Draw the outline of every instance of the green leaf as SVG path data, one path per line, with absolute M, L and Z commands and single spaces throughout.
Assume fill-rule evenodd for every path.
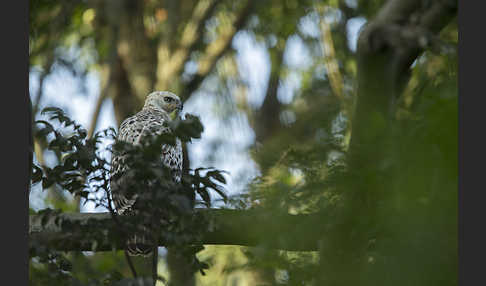
M 53 180 L 48 177 L 44 177 L 42 181 L 42 187 L 43 189 L 47 189 L 55 183 L 54 180 Z
M 36 183 L 41 181 L 42 179 L 43 173 L 42 169 L 34 164 L 33 164 L 32 181 L 32 183 Z
M 61 108 L 55 107 L 48 107 L 44 108 L 41 112 L 41 115 L 44 115 L 50 113 L 60 114 L 64 114 L 64 112 Z

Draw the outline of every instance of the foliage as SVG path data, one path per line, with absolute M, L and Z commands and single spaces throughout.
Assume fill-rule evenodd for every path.
M 35 136 L 47 138 L 48 149 L 61 151 L 63 161 L 53 168 L 34 165 L 32 184 L 42 183 L 44 190 L 55 183 L 74 195 L 85 199 L 85 203 L 90 201 L 109 210 L 120 227 L 110 236 L 114 242 L 121 241 L 131 232 L 143 231 L 143 227 L 156 225 L 158 229 L 163 228 L 170 234 L 165 237 L 164 245 L 185 246 L 187 241 L 191 240 L 207 227 L 207 223 L 193 212 L 194 198 L 197 193 L 202 199 L 203 205 L 211 207 L 210 188 L 226 199 L 225 191 L 221 184 L 227 182 L 219 170 L 212 168 L 200 168 L 184 173 L 182 184 L 173 183 L 168 169 L 160 164 L 161 144 L 175 144 L 175 135 L 185 141 L 200 137 L 203 127 L 198 117 L 188 114 L 185 119 L 179 119 L 171 122 L 174 134 L 164 134 L 147 138 L 141 144 L 136 146 L 117 140 L 113 145 L 113 152 L 120 152 L 126 156 L 126 163 L 131 172 L 123 176 L 130 178 L 123 187 L 127 188 L 128 193 L 140 194 L 136 204 L 144 204 L 135 218 L 121 219 L 113 208 L 110 191 L 110 180 L 115 179 L 110 177 L 111 163 L 103 156 L 107 154 L 99 146 L 101 138 L 116 139 L 116 133 L 112 128 L 98 132 L 91 138 L 86 138 L 86 131 L 72 120 L 59 108 L 50 107 L 43 110 L 42 114 L 50 114 L 50 120 L 58 122 L 61 127 L 57 129 L 49 122 L 44 120 L 37 120 L 36 124 L 43 126 L 36 129 Z M 71 265 L 67 257 L 61 254 L 34 243 L 30 251 L 31 256 L 39 258 L 33 269 L 36 270 L 44 264 L 51 270 L 54 279 L 73 279 L 70 272 Z M 47 209 L 39 212 L 43 225 L 61 211 Z M 203 249 L 202 244 L 181 248 L 182 251 L 195 253 Z M 31 271 L 32 280 L 41 283 L 43 271 Z M 193 263 L 196 271 L 202 271 L 208 266 L 196 259 Z M 66 228 L 66 223 L 61 220 L 54 222 Z M 65 228 L 76 236 L 77 229 Z M 102 232 L 107 230 L 100 225 L 99 229 L 93 230 Z M 124 277 L 118 273 L 118 280 Z
M 319 262 L 304 257 L 306 253 L 296 254 L 306 262 L 302 267 L 285 252 L 255 250 L 250 253 L 257 269 L 269 268 L 285 272 L 283 285 L 323 285 L 327 283 L 351 284 L 358 279 L 362 285 L 443 285 L 457 285 L 457 189 L 458 185 L 457 150 L 457 78 L 456 55 L 435 55 L 427 52 L 418 62 L 413 71 L 416 88 L 413 92 L 413 104 L 397 112 L 397 118 L 391 123 L 387 146 L 383 151 L 384 162 L 368 162 L 366 169 L 356 169 L 346 163 L 349 159 L 345 156 L 332 160 L 333 154 L 343 150 L 330 139 L 327 144 L 303 143 L 302 137 L 296 145 L 280 144 L 283 155 L 270 169 L 269 173 L 254 184 L 252 199 L 265 207 L 279 209 L 285 208 L 292 213 L 303 213 L 321 211 L 323 223 L 312 230 L 323 234 Z M 435 81 L 423 73 L 433 65 L 442 67 L 433 71 Z M 347 261 L 354 261 L 356 265 L 350 265 Z M 332 273 L 325 270 L 332 269 Z
M 180 93 L 187 103 L 202 93 L 204 110 L 212 112 L 221 127 L 206 154 L 211 167 L 217 156 L 230 160 L 227 153 L 233 146 L 223 129 L 230 128 L 238 135 L 240 126 L 231 125 L 235 118 L 250 125 L 254 141 L 248 149 L 257 176 L 242 194 L 226 197 L 221 185 L 226 183 L 227 175 L 215 168 L 194 168 L 184 175 L 184 191 L 173 188 L 149 201 L 162 209 L 159 213 L 142 214 L 139 221 L 147 223 L 165 216 L 172 235 L 171 242 L 181 242 L 206 228 L 205 222 L 192 217 L 191 195 L 200 198 L 195 204 L 209 208 L 213 199 L 210 194 L 219 194 L 228 207 L 257 208 L 294 214 L 319 213 L 323 220 L 310 231 L 322 235 L 317 252 L 294 252 L 254 247 L 211 246 L 197 253 L 198 258 L 211 266 L 205 277 L 197 276 L 198 285 L 258 284 L 269 285 L 457 285 L 457 25 L 454 20 L 434 40 L 439 46 L 420 55 L 411 68 L 411 77 L 402 95 L 396 99 L 392 117 L 386 124 L 387 131 L 380 146 L 380 155 L 358 167 L 350 163 L 354 158 L 348 153 L 352 127 L 356 125 L 351 112 L 356 106 L 357 70 L 356 51 L 352 40 L 354 23 L 371 21 L 387 0 L 312 1 L 304 0 L 272 1 L 74 1 L 69 3 L 31 0 L 29 12 L 30 71 L 40 70 L 46 76 L 65 66 L 80 78 L 90 69 L 99 72 L 101 95 L 113 101 L 117 122 L 131 115 L 149 90 L 164 88 Z M 32 181 L 41 183 L 44 189 L 55 185 L 100 206 L 109 207 L 108 184 L 109 161 L 99 147 L 101 138 L 114 138 L 115 132 L 111 129 L 96 133 L 89 139 L 85 130 L 70 119 L 60 109 L 46 109 L 53 119 L 63 124 L 63 131 L 55 128 L 53 122 L 37 121 L 35 135 L 43 150 L 53 150 L 60 156 L 57 166 L 34 166 Z M 131 275 L 121 253 L 59 253 L 35 244 L 30 265 L 31 285 L 64 285 L 68 280 L 97 285 L 126 281 Z M 113 148 L 132 157 L 137 185 L 127 186 L 134 191 L 156 181 L 154 188 L 165 188 L 170 184 L 151 160 L 157 157 L 160 142 L 173 142 L 173 137 L 158 137 L 137 148 L 116 143 Z M 240 61 L 243 48 L 237 46 L 237 37 L 246 39 L 263 52 L 269 72 L 255 88 L 251 81 L 258 68 Z M 199 118 L 188 115 L 171 123 L 176 135 L 186 142 L 201 136 L 203 130 Z M 266 241 L 279 240 L 287 233 L 264 233 Z M 342 97 L 331 78 L 333 72 L 339 74 Z M 436 2 L 422 1 L 423 9 Z M 324 38 L 325 27 L 329 28 L 330 38 Z M 46 220 L 54 213 L 45 209 Z M 252 99 L 259 96 L 262 101 L 256 104 Z M 194 252 L 204 247 L 196 244 Z M 186 37 L 185 30 L 194 34 Z

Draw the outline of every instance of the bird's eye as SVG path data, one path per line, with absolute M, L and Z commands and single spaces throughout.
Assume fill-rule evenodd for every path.
M 164 100 L 164 101 L 169 103 L 169 101 L 170 103 L 173 99 L 169 97 L 165 97 Z

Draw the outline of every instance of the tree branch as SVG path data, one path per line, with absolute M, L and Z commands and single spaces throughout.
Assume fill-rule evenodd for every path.
M 257 210 L 200 209 L 199 209 L 200 214 L 208 217 L 212 222 L 213 227 L 204 234 L 201 240 L 202 244 L 260 246 L 276 249 L 280 249 L 304 251 L 318 250 L 318 238 L 323 235 L 316 229 L 322 222 L 322 215 L 316 214 L 293 215 Z M 30 215 L 29 222 L 29 247 L 32 251 L 35 247 L 40 245 L 63 251 L 108 251 L 114 249 L 123 249 L 124 242 L 118 234 L 116 224 L 109 213 L 62 213 L 49 217 L 43 226 L 42 221 L 42 215 Z M 159 241 L 162 242 L 167 235 L 162 228 Z M 274 236 L 275 233 L 285 233 L 285 236 Z M 159 246 L 164 246 L 161 242 Z
M 190 53 L 194 50 L 198 42 L 202 35 L 201 31 L 207 19 L 209 19 L 220 0 L 199 0 L 194 8 L 192 16 L 189 22 L 185 25 L 178 48 L 171 54 L 166 43 L 159 47 L 158 56 L 157 80 L 156 89 L 161 90 L 167 89 L 170 80 L 176 77 L 181 73 L 185 63 L 189 57 Z
M 137 100 L 137 97 L 133 95 L 133 90 L 128 78 L 128 75 L 126 70 L 123 66 L 121 59 L 117 56 L 114 62 L 111 67 L 111 71 L 113 74 L 113 83 L 109 87 L 108 92 L 113 100 L 116 121 L 119 125 L 126 118 L 136 113 L 136 111 L 140 109 L 143 101 Z
M 285 45 L 286 39 L 280 39 L 281 43 L 279 43 L 274 47 L 269 50 L 271 61 L 271 66 L 270 77 L 269 77 L 267 90 L 261 107 L 256 112 L 254 121 L 252 124 L 256 137 L 256 141 L 263 144 L 263 143 L 280 129 L 281 125 L 279 116 L 282 109 L 282 105 L 277 97 L 279 84 L 281 80 L 282 66 L 283 66 Z
M 33 165 L 33 154 L 34 150 L 33 139 L 33 129 L 32 129 L 34 124 L 32 110 L 32 101 L 31 103 L 30 93 L 28 93 L 27 96 L 29 106 L 28 107 L 28 114 L 29 126 L 28 130 L 29 150 L 29 174 L 28 178 L 29 184 L 29 193 L 30 195 L 31 188 L 31 184 Z
M 366 26 L 359 36 L 357 53 L 358 61 L 358 100 L 354 117 L 350 150 L 353 155 L 358 157 L 367 156 L 356 160 L 365 164 L 380 160 L 378 155 L 383 153 L 383 139 L 387 132 L 388 122 L 393 113 L 396 99 L 401 93 L 408 82 L 410 73 L 410 66 L 423 50 L 428 47 L 433 39 L 437 37 L 441 29 L 449 23 L 457 13 L 457 3 L 447 0 L 435 1 L 426 7 L 421 6 L 422 0 L 389 0 L 378 13 L 374 20 Z
M 106 18 L 111 36 L 113 37 L 112 42 L 115 46 L 116 51 L 127 79 L 130 85 L 131 95 L 136 98 L 130 101 L 136 101 L 138 106 L 143 103 L 147 94 L 152 91 L 156 78 L 155 76 L 156 66 L 155 58 L 157 53 L 151 37 L 147 35 L 147 33 L 144 22 L 144 17 L 145 1 L 118 0 L 120 1 L 99 1 L 99 5 L 104 6 L 103 11 L 105 11 L 104 17 Z M 111 66 L 113 71 L 119 63 L 114 63 L 115 67 Z M 127 92 L 122 89 L 120 92 Z
M 391 130 L 396 98 L 401 94 L 409 79 L 411 64 L 425 48 L 430 35 L 437 36 L 442 28 L 453 18 L 456 10 L 449 8 L 445 1 L 397 0 L 388 0 L 375 18 L 365 26 L 359 36 L 357 53 L 358 73 L 358 82 L 356 110 L 353 118 L 352 133 L 348 154 L 348 165 L 350 184 L 349 190 L 343 194 L 349 198 L 334 220 L 335 225 L 328 230 L 330 234 L 320 250 L 320 267 L 322 271 L 318 285 L 330 284 L 335 285 L 371 284 L 366 282 L 372 277 L 369 264 L 364 258 L 370 253 L 369 242 L 370 235 L 366 226 L 378 225 L 381 220 L 379 217 L 383 194 L 390 191 L 387 184 L 379 185 L 380 176 L 387 175 L 391 160 L 387 157 L 394 141 Z M 353 273 L 353 277 L 342 276 L 343 271 Z M 361 217 L 366 217 L 366 223 L 360 224 Z M 351 239 L 350 229 L 354 231 Z
M 40 75 L 39 78 L 39 84 L 34 103 L 33 105 L 32 116 L 34 119 L 37 114 L 39 110 L 41 100 L 44 94 L 44 88 L 43 90 L 45 78 L 49 75 L 51 68 L 54 62 L 54 54 L 49 52 L 46 58 L 47 58 Z
M 102 85 L 102 91 L 98 102 L 100 109 L 104 97 L 112 99 L 115 113 L 115 118 L 118 124 L 141 108 L 148 90 L 150 90 L 152 83 L 147 84 L 147 80 L 153 82 L 152 78 L 155 70 L 150 59 L 151 49 L 143 29 L 143 23 L 139 23 L 143 18 L 140 14 L 142 9 L 137 1 L 130 1 L 134 3 L 128 3 L 128 1 L 94 1 L 91 4 L 102 17 L 96 17 L 96 24 L 95 28 L 101 31 L 106 30 L 98 40 L 107 42 L 109 48 L 109 52 L 104 60 L 105 67 L 101 68 Z M 94 132 L 96 121 L 94 115 L 89 129 Z M 134 11 L 130 12 L 129 5 L 134 5 Z M 142 79 L 141 81 L 135 81 L 132 77 L 138 77 Z M 130 55 L 134 55 L 134 59 L 130 59 Z M 128 53 L 134 50 L 138 53 Z M 149 66 L 144 64 L 150 61 Z M 135 35 L 131 38 L 130 39 L 130 35 Z M 130 66 L 130 70 L 126 69 Z
M 93 134 L 96 129 L 99 117 L 103 103 L 104 103 L 107 96 L 108 90 L 109 85 L 110 87 L 110 83 L 107 83 L 99 95 L 95 106 L 94 112 L 92 116 L 90 125 L 89 126 L 88 134 L 88 138 L 92 138 Z
M 204 55 L 198 63 L 198 70 L 191 80 L 187 84 L 180 94 L 182 100 L 186 100 L 200 85 L 207 75 L 211 72 L 219 58 L 230 48 L 234 35 L 243 27 L 247 20 L 253 6 L 253 0 L 249 0 L 237 16 L 232 26 L 226 28 L 220 35 L 218 39 L 211 43 L 206 47 Z

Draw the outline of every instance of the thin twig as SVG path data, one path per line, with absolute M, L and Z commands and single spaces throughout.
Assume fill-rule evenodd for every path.
M 158 261 L 158 247 L 156 242 L 153 250 L 152 263 L 152 271 L 153 285 L 155 286 L 158 278 L 158 273 L 157 269 Z
M 136 278 L 137 278 L 137 274 L 134 266 L 132 263 L 130 256 L 129 257 L 128 253 L 126 249 L 124 251 L 125 257 L 129 266 L 129 267 L 132 272 L 133 277 Z

